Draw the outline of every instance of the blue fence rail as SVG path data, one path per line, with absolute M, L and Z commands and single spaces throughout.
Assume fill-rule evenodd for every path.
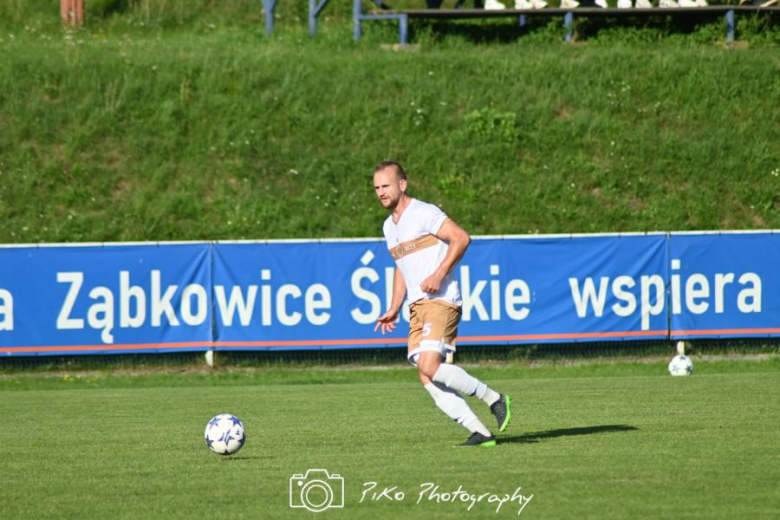
M 528 17 L 563 17 L 565 32 L 563 39 L 568 42 L 573 39 L 575 27 L 574 22 L 577 17 L 638 17 L 661 16 L 724 16 L 726 24 L 725 40 L 732 43 L 735 38 L 735 13 L 776 15 L 780 14 L 780 8 L 775 6 L 729 5 L 715 5 L 700 7 L 677 7 L 629 8 L 631 9 L 590 7 L 566 8 L 489 10 L 479 9 L 405 9 L 401 10 L 383 9 L 366 12 L 364 8 L 364 0 L 353 0 L 354 40 L 359 40 L 362 35 L 362 23 L 367 21 L 386 20 L 397 20 L 399 24 L 399 44 L 408 44 L 409 24 L 411 19 L 452 19 L 509 17 L 517 18 L 520 28 L 527 24 Z
M 517 18 L 519 27 L 526 27 L 529 16 L 563 16 L 565 31 L 563 38 L 567 42 L 573 39 L 575 17 L 604 16 L 620 17 L 627 16 L 655 16 L 721 15 L 725 17 L 726 41 L 731 42 L 735 41 L 735 13 L 780 15 L 780 7 L 774 6 L 738 5 L 716 5 L 701 7 L 677 7 L 635 8 L 627 9 L 590 7 L 572 8 L 524 9 L 490 10 L 463 8 L 464 2 L 459 0 L 456 9 L 411 9 L 395 10 L 380 0 L 367 0 L 377 8 L 372 11 L 364 11 L 364 0 L 353 0 L 353 36 L 356 41 L 362 37 L 363 22 L 373 21 L 398 21 L 400 44 L 407 44 L 409 40 L 409 29 L 410 19 L 450 19 L 512 17 Z M 316 36 L 318 29 L 318 19 L 330 0 L 308 0 L 308 26 L 310 36 Z M 266 34 L 273 34 L 275 11 L 279 0 L 260 0 L 260 4 L 264 12 Z

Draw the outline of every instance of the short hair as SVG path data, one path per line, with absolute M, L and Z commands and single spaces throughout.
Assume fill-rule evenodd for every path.
M 392 167 L 395 171 L 399 178 L 403 180 L 407 180 L 407 175 L 400 163 L 393 161 L 381 161 L 375 168 L 374 173 L 376 173 L 387 168 Z

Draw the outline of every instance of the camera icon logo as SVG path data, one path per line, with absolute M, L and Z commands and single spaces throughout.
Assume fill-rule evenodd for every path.
M 308 469 L 305 475 L 296 474 L 291 477 L 289 482 L 290 490 L 290 508 L 304 508 L 313 512 L 320 512 L 330 508 L 344 508 L 344 479 L 340 475 L 330 474 L 324 469 Z

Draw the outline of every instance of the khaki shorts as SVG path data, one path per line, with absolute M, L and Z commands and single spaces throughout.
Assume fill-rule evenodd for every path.
M 419 353 L 427 351 L 437 351 L 444 359 L 448 351 L 454 352 L 458 328 L 461 317 L 461 307 L 438 299 L 428 299 L 415 302 L 410 309 L 410 326 L 408 344 L 408 361 L 416 366 Z

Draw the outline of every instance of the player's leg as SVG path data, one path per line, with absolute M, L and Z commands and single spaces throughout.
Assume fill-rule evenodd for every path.
M 446 387 L 481 399 L 490 407 L 491 411 L 496 418 L 499 431 L 504 431 L 511 420 L 511 401 L 508 395 L 498 393 L 457 365 L 441 363 L 441 358 L 435 361 L 429 360 L 426 355 L 423 359 L 424 365 L 420 367 L 421 374 L 434 383 L 442 384 Z
M 496 419 L 499 432 L 503 432 L 511 419 L 511 401 L 508 395 L 498 393 L 457 365 L 441 363 L 440 360 L 431 360 L 428 365 L 423 366 L 422 369 L 431 380 L 468 395 L 477 397 L 488 405 Z M 455 343 L 461 315 L 460 309 L 441 304 L 433 308 L 426 314 L 434 321 L 444 321 L 444 327 L 442 335 L 445 348 L 449 351 L 455 351 Z M 435 319 L 431 318 L 430 314 L 437 314 Z
M 442 324 L 429 321 L 425 310 L 414 304 L 410 321 L 409 361 L 418 367 L 420 380 L 424 387 L 429 393 L 438 407 L 449 417 L 463 426 L 473 434 L 465 445 L 472 446 L 495 446 L 495 439 L 491 433 L 477 417 L 465 401 L 457 391 L 438 382 L 432 381 L 429 375 L 435 373 L 444 355 L 444 343 L 441 336 L 444 329 Z
M 415 342 L 419 346 L 409 354 L 432 352 L 440 354 L 420 356 L 416 363 L 421 374 L 434 382 L 440 383 L 452 389 L 483 400 L 489 406 L 500 400 L 500 394 L 492 390 L 485 384 L 472 376 L 459 366 L 441 363 L 447 350 L 455 350 L 454 341 L 457 334 L 457 327 L 460 320 L 460 309 L 434 301 L 430 301 L 415 305 L 416 309 L 415 318 L 422 324 L 414 327 Z M 412 336 L 412 330 L 410 326 L 410 339 Z
M 441 383 L 433 381 L 421 371 L 419 373 L 421 382 L 433 399 L 436 405 L 449 417 L 467 429 L 473 434 L 479 434 L 480 444 L 495 445 L 495 439 L 492 434 L 476 415 L 463 398 L 456 390 L 449 388 Z M 441 353 L 434 351 L 422 351 L 417 358 L 418 363 L 430 364 L 430 358 L 438 358 L 437 362 L 441 363 Z

